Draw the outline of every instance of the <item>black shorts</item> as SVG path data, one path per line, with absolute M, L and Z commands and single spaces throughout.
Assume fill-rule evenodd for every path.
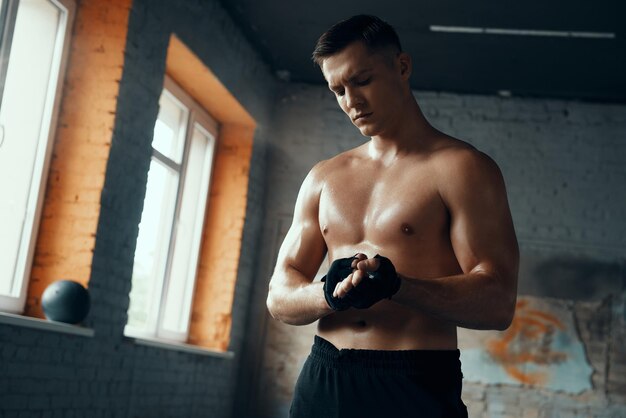
M 448 418 L 467 417 L 467 409 L 461 399 L 462 376 L 459 350 L 397 350 L 393 351 L 350 349 L 338 349 L 330 342 L 316 335 L 311 353 L 306 360 L 296 384 L 290 411 L 290 418 L 366 418 L 407 417 Z

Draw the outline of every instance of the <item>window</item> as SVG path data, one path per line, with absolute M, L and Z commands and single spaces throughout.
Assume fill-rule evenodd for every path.
M 0 0 L 0 232 L 0 310 L 21 314 L 24 306 L 45 186 L 53 136 L 55 131 L 57 111 L 62 83 L 64 63 L 75 5 L 66 0 Z
M 136 337 L 150 337 L 182 342 L 187 340 L 191 307 L 210 180 L 217 128 L 217 123 L 179 87 L 170 79 L 166 77 L 165 86 L 159 101 L 160 109 L 154 130 L 152 145 L 152 157 L 149 169 L 143 208 L 135 253 L 128 317 L 125 334 Z

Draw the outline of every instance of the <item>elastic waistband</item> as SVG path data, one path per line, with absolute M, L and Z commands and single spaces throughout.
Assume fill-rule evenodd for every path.
M 328 367 L 368 369 L 382 369 L 388 371 L 397 371 L 428 374 L 461 375 L 460 351 L 458 349 L 452 350 L 377 350 L 355 349 L 339 349 L 322 337 L 315 335 L 310 356 L 316 361 Z

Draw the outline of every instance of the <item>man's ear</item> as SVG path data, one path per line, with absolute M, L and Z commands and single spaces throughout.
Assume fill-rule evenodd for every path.
M 409 79 L 412 72 L 412 61 L 410 55 L 405 52 L 399 52 L 398 55 L 398 60 L 400 72 L 401 77 L 405 80 Z

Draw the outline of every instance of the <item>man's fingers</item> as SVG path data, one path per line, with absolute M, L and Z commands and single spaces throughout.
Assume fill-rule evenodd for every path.
M 348 292 L 350 290 L 353 288 L 352 281 L 353 274 L 350 274 L 348 277 L 336 285 L 335 289 L 333 293 L 333 297 L 343 298 Z
M 343 298 L 353 287 L 351 281 L 346 279 L 342 283 L 337 286 L 336 291 L 336 296 L 334 297 Z
M 353 287 L 355 287 L 360 283 L 361 283 L 364 278 L 368 274 L 360 270 L 356 270 L 352 275 L 352 283 Z
M 357 253 L 354 257 L 356 258 L 352 262 L 351 266 L 354 270 L 359 262 L 360 261 L 368 259 L 366 258 L 368 257 L 364 254 L 362 253 Z
M 339 283 L 337 284 L 333 293 L 333 297 L 339 298 L 343 298 L 349 291 L 362 282 L 363 278 L 367 275 L 366 271 L 374 271 L 378 266 L 378 260 L 374 259 L 368 259 L 366 254 L 358 253 L 354 256 L 355 260 L 352 261 L 351 267 L 356 270 L 358 264 L 359 268 Z M 369 264 L 362 265 L 363 263 L 367 263 L 373 264 L 374 268 L 368 266 Z
M 359 270 L 357 270 L 350 275 L 336 286 L 335 291 L 333 296 L 337 297 L 342 298 L 351 290 L 359 284 L 367 275 L 367 273 Z
M 360 271 L 366 272 L 368 271 L 372 272 L 377 270 L 378 269 L 380 265 L 380 261 L 378 259 L 372 258 L 360 261 L 356 264 L 356 268 Z

